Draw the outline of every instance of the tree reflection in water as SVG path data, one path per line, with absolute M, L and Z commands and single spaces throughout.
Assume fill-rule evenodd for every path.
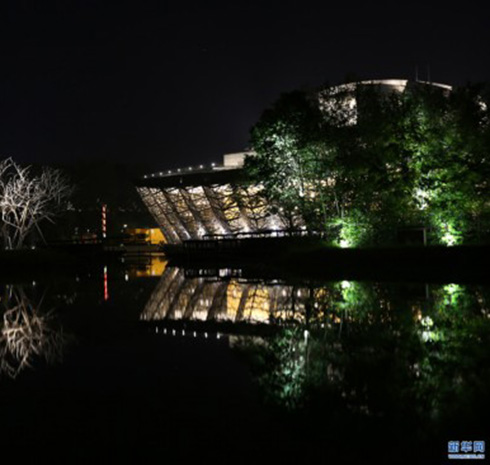
M 462 434 L 480 434 L 490 412 L 488 393 L 490 386 L 490 296 L 488 289 L 451 284 L 427 288 L 427 295 L 418 301 L 402 298 L 388 286 L 345 281 L 310 290 L 310 301 L 305 304 L 305 324 L 286 326 L 273 336 L 258 341 L 237 337 L 235 347 L 250 362 L 255 379 L 266 402 L 311 424 L 322 425 L 322 434 L 337 435 L 343 430 L 351 438 L 361 431 L 371 437 L 379 433 L 384 439 L 405 444 L 411 440 L 427 444 L 444 449 L 441 438 Z
M 53 327 L 53 312 L 42 312 L 41 304 L 35 305 L 27 296 L 24 289 L 6 285 L 3 299 L 0 301 L 2 317 L 0 332 L 0 373 L 15 379 L 25 368 L 32 367 L 32 363 L 36 360 L 43 360 L 48 363 L 53 363 L 61 361 L 63 348 L 66 338 L 61 328 Z

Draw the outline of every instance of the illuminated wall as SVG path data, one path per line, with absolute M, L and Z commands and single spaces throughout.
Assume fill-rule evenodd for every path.
M 136 240 L 141 239 L 148 244 L 157 245 L 165 241 L 165 239 L 160 229 L 158 228 L 126 228 L 124 232 L 129 235 L 132 240 Z
M 207 234 L 223 234 L 257 232 L 263 230 L 281 230 L 286 228 L 286 222 L 279 215 L 269 214 L 265 199 L 260 195 L 259 188 L 254 186 L 245 187 L 229 183 L 208 185 L 192 186 L 149 187 L 141 186 L 137 187 L 138 191 L 147 207 L 157 222 L 168 243 L 178 243 L 191 239 L 200 239 Z

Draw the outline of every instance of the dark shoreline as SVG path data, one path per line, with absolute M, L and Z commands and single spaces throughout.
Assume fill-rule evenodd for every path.
M 436 246 L 377 247 L 360 249 L 345 249 L 328 247 L 319 240 L 291 239 L 273 239 L 242 240 L 239 245 L 227 246 L 223 240 L 221 245 L 193 249 L 180 245 L 167 245 L 164 250 L 172 265 L 181 266 L 187 269 L 240 268 L 249 273 L 267 277 L 336 280 L 397 281 L 445 283 L 449 282 L 468 283 L 489 283 L 490 275 L 487 268 L 490 262 L 490 245 L 449 247 Z
M 107 260 L 108 255 L 99 250 L 87 249 L 81 249 L 77 251 L 71 251 L 54 248 L 38 248 L 34 249 L 6 250 L 0 251 L 0 279 L 3 281 L 14 282 L 30 280 L 41 280 L 45 278 L 74 276 L 81 272 L 86 271 Z
M 164 250 L 170 265 L 182 267 L 192 273 L 197 270 L 212 270 L 224 269 L 241 270 L 242 275 L 261 279 L 322 280 L 400 281 L 446 283 L 450 282 L 487 284 L 490 280 L 488 268 L 490 261 L 490 245 L 449 247 L 428 246 L 367 248 L 363 249 L 344 249 L 328 247 L 318 239 L 292 238 L 243 239 L 239 244 L 225 241 L 210 245 L 193 248 L 187 245 L 165 245 Z M 0 279 L 12 281 L 35 279 L 52 276 L 73 275 L 107 263 L 119 261 L 122 253 L 106 252 L 101 247 L 79 246 L 71 249 L 49 248 L 27 249 L 12 251 L 0 251 Z M 155 251 L 149 250 L 141 256 L 150 256 Z

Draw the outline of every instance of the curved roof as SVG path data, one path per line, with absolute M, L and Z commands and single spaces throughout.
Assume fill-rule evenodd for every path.
M 342 84 L 335 86 L 330 87 L 330 89 L 336 90 L 339 92 L 347 91 L 351 91 L 355 90 L 357 86 L 362 85 L 374 85 L 391 88 L 395 91 L 403 92 L 408 85 L 415 85 L 419 84 L 424 85 L 428 85 L 450 91 L 452 90 L 452 86 L 445 84 L 441 83 L 417 80 L 416 81 L 412 81 L 405 79 L 377 79 L 373 80 L 365 80 L 353 82 Z

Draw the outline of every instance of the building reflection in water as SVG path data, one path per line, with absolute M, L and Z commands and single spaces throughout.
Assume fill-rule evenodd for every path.
M 62 360 L 62 349 L 67 339 L 61 329 L 56 328 L 53 324 L 53 316 L 51 312 L 42 312 L 40 306 L 33 303 L 27 296 L 22 288 L 18 288 L 9 285 L 5 287 L 5 291 L 1 303 L 1 309 L 2 317 L 0 329 L 0 375 L 5 375 L 14 379 L 26 368 L 30 368 L 35 361 L 43 361 L 51 364 Z
M 136 262 L 134 263 L 127 259 L 126 261 L 127 269 L 127 280 L 129 279 L 153 277 L 157 277 L 162 276 L 167 266 L 167 259 L 162 255 L 154 254 L 136 258 Z
M 234 334 L 229 339 L 230 345 L 250 359 L 258 383 L 266 399 L 289 409 L 307 407 L 319 412 L 329 398 L 328 407 L 347 419 L 354 415 L 376 418 L 383 416 L 395 422 L 404 417 L 438 426 L 434 431 L 443 431 L 443 425 L 462 413 L 458 406 L 466 402 L 476 406 L 490 383 L 487 346 L 481 344 L 490 338 L 490 289 L 482 286 L 362 283 L 347 281 L 295 286 L 273 281 L 254 281 L 241 279 L 239 272 L 228 270 L 202 270 L 190 276 L 180 269 L 168 266 L 140 317 L 155 324 L 157 333 L 162 322 L 185 322 L 230 323 L 222 333 Z M 241 325 L 234 323 L 269 324 L 274 331 L 242 336 Z M 210 325 L 205 331 L 214 331 Z
M 321 283 L 300 282 L 294 284 L 275 279 L 244 278 L 240 269 L 209 269 L 187 270 L 175 267 L 166 267 L 140 317 L 143 321 L 196 321 L 263 324 L 285 324 L 316 325 L 320 326 L 331 323 L 342 323 L 358 317 L 362 307 L 368 315 L 377 307 L 376 315 L 388 322 L 392 317 L 391 308 L 403 306 L 412 314 L 414 319 L 419 319 L 422 311 L 429 304 L 426 285 L 415 285 L 409 288 L 408 292 L 399 296 L 399 288 L 394 291 L 380 284 L 367 285 L 348 281 Z
M 216 276 L 210 276 L 203 270 L 202 276 L 186 276 L 184 270 L 174 267 L 167 267 L 161 279 L 149 300 L 141 316 L 142 320 L 153 321 L 164 320 L 179 320 L 218 321 L 257 323 L 277 323 L 289 321 L 303 321 L 305 313 L 305 306 L 311 293 L 307 287 L 296 287 L 273 281 L 268 282 L 244 280 L 232 273 L 226 276 L 228 270 L 217 270 Z

